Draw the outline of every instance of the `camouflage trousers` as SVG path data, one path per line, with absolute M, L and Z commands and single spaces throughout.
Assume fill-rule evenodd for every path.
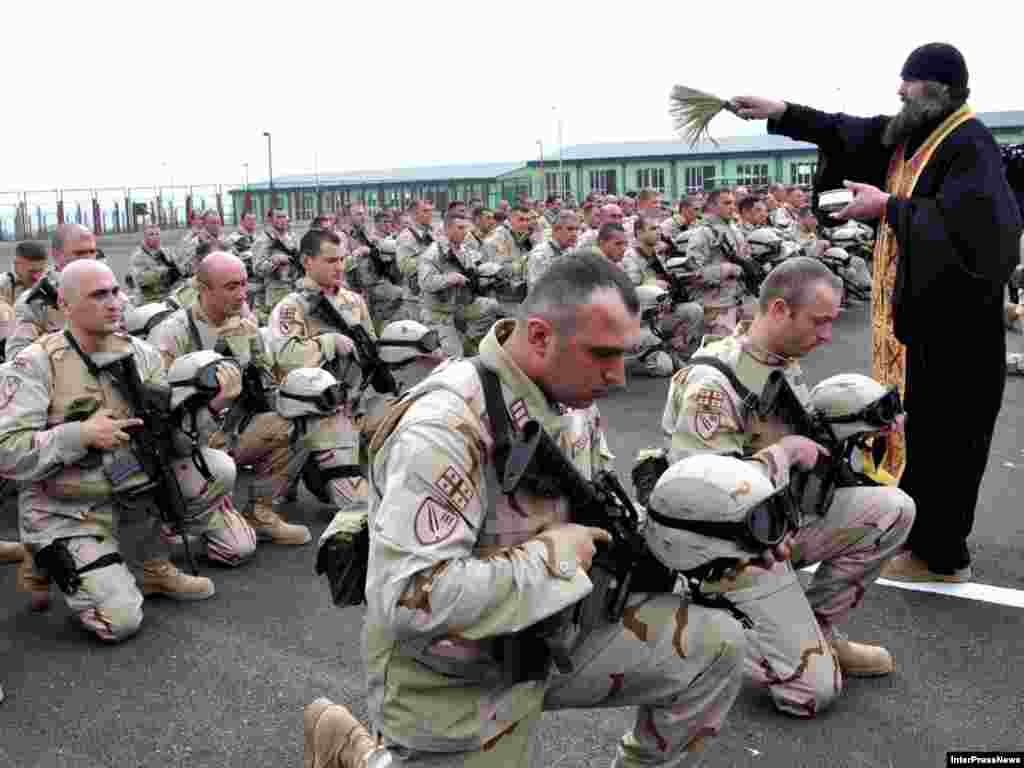
M 224 452 L 204 449 L 203 454 L 213 478 L 206 481 L 187 458 L 175 461 L 175 472 L 186 500 L 185 535 L 201 541 L 206 558 L 221 565 L 237 566 L 252 558 L 256 548 L 256 534 L 234 507 L 231 495 L 235 474 L 234 464 Z M 117 642 L 135 634 L 141 625 L 143 596 L 131 571 L 125 563 L 116 563 L 81 574 L 82 584 L 73 595 L 64 595 L 66 605 L 84 628 L 103 640 Z M 66 538 L 67 547 L 78 569 L 121 550 L 115 525 L 106 536 L 85 535 Z M 131 561 L 169 560 L 171 542 L 166 527 L 159 521 L 151 521 L 146 536 L 132 544 L 134 552 L 124 558 Z M 27 591 L 42 591 L 49 587 L 49 575 L 32 563 L 19 574 L 19 587 Z M 119 515 L 128 515 L 148 509 L 151 503 L 144 497 L 129 503 L 115 505 Z M 33 555 L 41 547 L 32 546 Z
M 452 312 L 423 308 L 420 313 L 420 322 L 438 333 L 442 352 L 451 359 L 460 359 L 466 355 L 475 353 L 476 346 L 486 335 L 495 321 L 499 318 L 500 306 L 496 299 L 484 297 L 476 297 L 471 303 L 459 307 L 456 311 Z
M 537 731 L 543 710 L 637 707 L 635 725 L 621 739 L 612 765 L 618 768 L 645 766 L 680 766 L 691 764 L 707 740 L 718 733 L 741 688 L 746 641 L 741 625 L 725 612 L 687 604 L 684 597 L 666 594 L 648 595 L 633 595 L 621 622 L 596 629 L 573 654 L 574 672 L 567 674 L 553 674 L 545 687 L 539 685 L 535 708 L 530 714 L 477 751 L 443 754 L 412 750 L 391 742 L 371 757 L 368 766 L 411 766 L 427 768 L 498 768 L 539 766 Z
M 750 566 L 731 579 L 705 585 L 705 592 L 725 592 L 732 603 L 752 620 L 754 627 L 748 631 L 747 673 L 756 683 L 769 687 L 777 709 L 799 717 L 812 717 L 826 709 L 842 691 L 842 676 L 830 643 L 834 626 L 862 602 L 867 587 L 876 580 L 885 561 L 894 555 L 907 538 L 915 516 L 915 505 L 909 496 L 895 487 L 839 488 L 826 515 L 807 522 L 795 536 L 791 562 L 777 563 L 771 570 Z M 806 592 L 802 587 L 793 568 L 820 563 Z
M 272 411 L 256 415 L 238 439 L 237 445 L 231 449 L 238 465 L 253 466 L 255 477 L 251 489 L 252 498 L 271 502 L 284 496 L 287 489 L 298 482 L 308 461 L 314 461 L 321 470 L 358 464 L 359 434 L 346 414 L 340 411 L 332 416 L 308 419 L 306 435 L 292 441 L 293 422 Z M 342 509 L 365 505 L 367 487 L 361 476 L 329 479 L 324 492 L 332 504 Z M 321 489 L 310 488 L 316 495 L 321 496 Z M 216 435 L 211 441 L 224 439 Z

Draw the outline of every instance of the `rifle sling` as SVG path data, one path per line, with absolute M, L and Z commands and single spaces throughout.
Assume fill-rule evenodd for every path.
M 471 359 L 481 381 L 484 393 L 487 415 L 490 422 L 495 448 L 494 453 L 495 457 L 507 457 L 509 448 L 511 444 L 511 429 L 498 375 L 492 370 L 485 366 L 481 358 L 478 356 Z M 504 480 L 504 472 L 505 466 L 496 466 L 496 471 L 500 482 Z
M 195 322 L 191 306 L 186 309 L 186 316 L 188 323 L 188 329 L 195 351 L 199 351 L 203 350 L 203 343 L 197 326 Z

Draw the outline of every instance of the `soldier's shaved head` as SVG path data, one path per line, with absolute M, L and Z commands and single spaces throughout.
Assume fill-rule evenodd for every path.
M 196 276 L 199 282 L 206 285 L 217 286 L 227 278 L 236 276 L 239 269 L 244 272 L 244 264 L 238 257 L 230 253 L 222 251 L 213 251 L 203 259 L 197 267 Z
M 70 263 L 79 259 L 95 259 L 97 255 L 96 239 L 93 233 L 85 227 L 75 224 L 66 224 L 59 227 L 52 237 L 51 243 L 54 265 L 58 270 L 62 270 Z
M 116 281 L 112 271 L 106 264 L 92 259 L 83 259 L 72 262 L 62 269 L 59 293 L 60 300 L 69 307 L 75 306 L 83 294 L 88 292 L 101 276 L 108 276 Z
M 199 285 L 199 302 L 210 321 L 217 325 L 222 324 L 226 319 L 243 313 L 248 291 L 247 273 L 243 262 L 235 255 L 222 251 L 213 251 L 203 258 L 197 267 L 196 278 Z M 312 230 L 307 235 L 324 233 Z

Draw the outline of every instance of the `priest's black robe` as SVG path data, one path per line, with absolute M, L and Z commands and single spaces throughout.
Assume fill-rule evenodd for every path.
M 899 245 L 896 285 L 892 302 L 894 336 L 907 347 L 905 394 L 907 464 L 900 485 L 916 502 L 917 516 L 907 544 L 936 573 L 950 573 L 971 563 L 966 541 L 973 525 L 976 503 L 1005 384 L 1004 288 L 1020 257 L 1021 214 L 1005 175 L 1000 151 L 990 131 L 975 118 L 956 128 L 935 150 L 909 199 L 890 198 L 886 213 Z M 781 119 L 769 122 L 769 131 L 816 144 L 820 149 L 815 189 L 840 189 L 844 180 L 868 183 L 884 189 L 893 148 L 881 144 L 888 117 L 858 118 L 789 104 Z M 910 158 L 941 120 L 923 128 L 907 140 L 906 158 Z

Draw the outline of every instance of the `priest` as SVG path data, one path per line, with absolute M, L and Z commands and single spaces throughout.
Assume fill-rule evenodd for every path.
M 903 105 L 898 115 L 864 118 L 825 113 L 802 105 L 758 97 L 738 97 L 731 100 L 742 118 L 767 119 L 769 132 L 816 144 L 820 150 L 815 189 L 850 188 L 854 201 L 834 216 L 880 222 L 874 257 L 872 308 L 873 377 L 900 388 L 908 411 L 904 435 L 890 435 L 883 467 L 917 503 L 917 518 L 908 540 L 909 550 L 890 561 L 881 575 L 895 580 L 963 582 L 972 578 L 967 544 L 1005 382 L 1004 289 L 1019 256 L 1022 217 L 1005 176 L 1001 154 L 993 136 L 968 107 L 968 70 L 963 56 L 952 44 L 932 43 L 914 49 L 903 66 L 898 92 Z

